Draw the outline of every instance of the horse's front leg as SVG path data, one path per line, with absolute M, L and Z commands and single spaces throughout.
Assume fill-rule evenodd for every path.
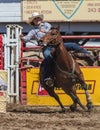
M 65 112 L 66 110 L 62 103 L 61 102 L 59 96 L 54 92 L 54 88 L 53 87 L 49 88 L 46 87 L 46 90 L 51 97 L 55 98 L 55 99 L 58 103 L 62 109 L 62 112 Z
M 70 92 L 69 95 L 72 99 L 74 103 L 70 106 L 71 111 L 74 112 L 77 108 L 77 104 L 79 104 L 82 109 L 85 110 L 87 110 L 85 108 L 80 101 L 75 92 Z

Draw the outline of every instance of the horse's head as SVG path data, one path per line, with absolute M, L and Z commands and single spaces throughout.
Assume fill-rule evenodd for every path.
M 43 36 L 40 40 L 43 44 L 48 45 L 55 47 L 62 43 L 63 40 L 62 40 L 59 30 L 56 28 L 51 28 L 51 29 L 47 34 L 46 32 L 45 36 Z

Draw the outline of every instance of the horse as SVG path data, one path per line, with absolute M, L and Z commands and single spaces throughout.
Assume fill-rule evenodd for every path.
M 66 94 L 70 96 L 73 102 L 74 103 L 70 105 L 70 110 L 72 111 L 76 111 L 77 109 L 77 105 L 79 104 L 82 109 L 86 111 L 91 111 L 93 107 L 93 105 L 91 97 L 87 89 L 83 74 L 78 63 L 75 61 L 71 55 L 66 49 L 64 45 L 64 43 L 58 28 L 53 28 L 48 32 L 40 39 L 40 43 L 41 43 L 46 46 L 52 46 L 54 48 L 52 53 L 53 57 L 52 70 L 51 68 L 52 74 L 52 78 L 54 82 L 54 86 L 53 87 L 49 87 L 45 84 L 44 79 L 44 71 L 45 71 L 43 67 L 44 66 L 44 62 L 41 63 L 40 68 L 39 78 L 41 86 L 46 90 L 51 97 L 55 98 L 56 102 L 57 101 L 61 108 L 64 113 L 66 110 L 64 106 L 60 100 L 59 96 L 55 93 L 54 88 L 62 88 Z M 79 98 L 76 93 L 76 84 L 78 83 L 82 85 L 80 86 L 84 89 L 86 97 L 87 105 L 87 110 L 86 108 L 81 102 Z

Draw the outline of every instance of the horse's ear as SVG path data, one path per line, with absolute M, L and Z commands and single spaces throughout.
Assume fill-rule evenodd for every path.
M 60 29 L 60 25 L 59 23 L 57 27 L 56 27 L 59 32 Z

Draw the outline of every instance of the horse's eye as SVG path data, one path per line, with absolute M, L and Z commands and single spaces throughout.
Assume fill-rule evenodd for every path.
M 56 35 L 53 33 L 51 33 L 51 35 Z

